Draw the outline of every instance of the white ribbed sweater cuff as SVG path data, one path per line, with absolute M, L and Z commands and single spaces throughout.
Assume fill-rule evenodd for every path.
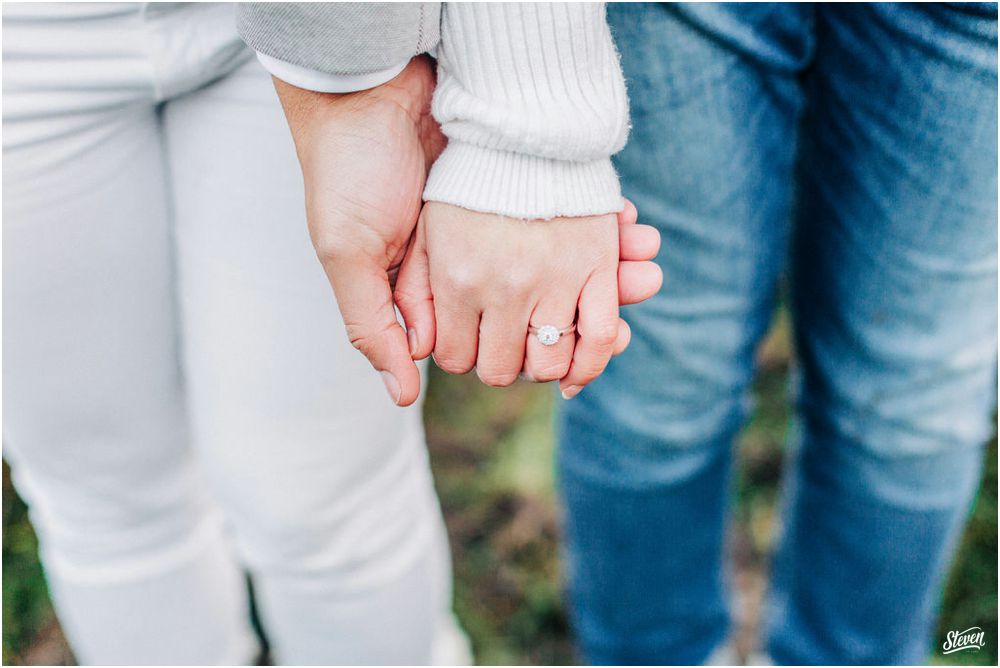
M 450 143 L 432 168 L 425 189 L 425 199 L 446 202 L 474 210 L 524 218 L 597 215 L 622 209 L 620 186 L 609 158 L 627 141 L 628 111 L 625 84 L 601 4 L 573 3 L 458 3 L 443 3 L 438 65 L 438 79 L 431 110 Z
M 433 166 L 425 186 L 424 199 L 452 204 L 472 210 L 520 218 L 550 218 L 562 216 L 585 216 L 622 211 L 623 204 L 618 177 L 608 157 L 589 162 L 566 161 L 481 147 L 452 140 Z

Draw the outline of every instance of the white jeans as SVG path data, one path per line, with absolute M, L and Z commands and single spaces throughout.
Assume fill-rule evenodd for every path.
M 4 5 L 3 31 L 3 369 L 5 453 L 40 537 L 43 562 L 60 619 L 80 661 L 103 664 L 211 664 L 248 662 L 255 656 L 243 570 L 251 573 L 261 616 L 276 660 L 287 664 L 467 662 L 467 649 L 450 613 L 450 565 L 444 528 L 428 465 L 419 406 L 404 410 L 391 405 L 379 378 L 349 343 L 305 227 L 301 177 L 271 80 L 236 36 L 232 5 Z

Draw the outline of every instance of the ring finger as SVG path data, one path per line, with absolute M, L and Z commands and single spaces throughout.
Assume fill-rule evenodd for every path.
M 575 332 L 571 331 L 560 334 L 558 341 L 551 345 L 545 345 L 540 341 L 539 333 L 528 332 L 525 349 L 524 370 L 526 377 L 535 382 L 545 382 L 558 380 L 564 377 L 568 371 L 571 363 L 576 339 Z M 549 325 L 561 331 L 573 325 L 577 308 L 578 294 L 561 298 L 546 298 L 537 304 L 528 324 L 538 330 Z

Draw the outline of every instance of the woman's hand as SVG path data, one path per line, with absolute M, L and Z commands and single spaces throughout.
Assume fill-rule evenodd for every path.
M 407 324 L 411 353 L 416 360 L 433 352 L 437 364 L 449 373 L 464 373 L 475 367 L 480 378 L 489 385 L 505 386 L 514 382 L 521 371 L 535 381 L 560 380 L 564 395 L 569 398 L 601 373 L 613 353 L 627 345 L 629 330 L 618 318 L 619 292 L 619 219 L 614 215 L 527 221 L 471 211 L 433 201 L 424 206 L 412 245 L 400 273 L 394 297 Z M 626 303 L 647 298 L 658 290 L 662 277 L 657 266 L 646 261 L 655 255 L 659 238 L 651 227 L 634 225 L 634 207 L 629 206 L 623 221 L 631 233 L 622 237 L 623 260 L 621 277 L 629 286 Z M 528 325 L 566 327 L 577 321 L 577 332 L 563 335 L 555 345 L 545 346 L 528 333 Z

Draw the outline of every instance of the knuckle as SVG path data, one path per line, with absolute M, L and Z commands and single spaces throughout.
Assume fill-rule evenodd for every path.
M 570 364 L 570 359 L 554 362 L 550 362 L 532 366 L 531 372 L 532 378 L 539 382 L 547 382 L 559 380 L 566 376 L 569 370 Z
M 578 364 L 575 370 L 575 375 L 581 382 L 576 384 L 586 384 L 597 378 L 603 371 L 606 365 L 606 360 L 602 359 Z
M 378 329 L 374 329 L 367 326 L 348 324 L 346 328 L 348 337 L 352 346 L 366 356 L 370 356 L 378 347 L 378 341 L 389 328 Z
M 484 369 L 477 366 L 477 375 L 484 384 L 494 387 L 507 387 L 513 384 L 517 379 L 518 373 L 509 371 Z
M 455 290 L 459 292 L 468 292 L 476 289 L 481 283 L 481 279 L 479 275 L 479 271 L 473 267 L 466 265 L 455 265 L 448 268 L 446 275 L 446 279 L 449 285 Z
M 519 287 L 504 283 L 493 285 L 482 295 L 481 300 L 485 308 L 508 311 L 526 304 L 530 297 L 530 288 Z
M 435 353 L 434 359 L 438 367 L 443 371 L 449 374 L 456 375 L 463 375 L 469 372 L 472 368 L 473 364 L 469 362 L 466 362 L 446 354 Z
M 504 272 L 500 281 L 500 286 L 503 291 L 509 294 L 520 295 L 529 292 L 536 282 L 536 278 L 533 271 L 526 270 L 522 267 L 514 266 Z
M 609 323 L 602 323 L 594 327 L 583 335 L 591 341 L 593 345 L 602 349 L 611 347 L 615 343 L 618 333 L 618 325 L 616 321 Z

